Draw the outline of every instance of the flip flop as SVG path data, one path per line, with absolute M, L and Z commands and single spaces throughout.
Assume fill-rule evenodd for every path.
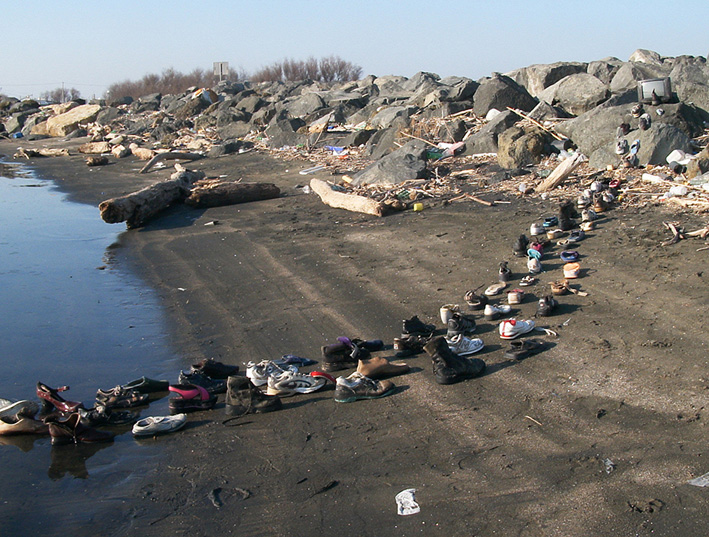
M 531 340 L 515 341 L 510 342 L 511 348 L 504 353 L 504 357 L 509 359 L 520 360 L 524 359 L 534 354 L 536 354 L 544 350 L 547 346 L 546 342 L 532 339 Z
M 489 286 L 483 293 L 487 296 L 494 296 L 500 294 L 502 290 L 503 290 L 507 287 L 507 283 L 503 282 L 499 282 L 501 283 L 494 284 Z

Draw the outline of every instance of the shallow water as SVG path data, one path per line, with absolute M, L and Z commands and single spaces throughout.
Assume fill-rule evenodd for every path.
M 110 388 L 144 375 L 174 381 L 182 361 L 170 346 L 165 319 L 155 293 L 120 263 L 120 235 L 126 226 L 103 224 L 96 207 L 69 202 L 50 182 L 39 179 L 27 168 L 6 164 L 0 167 L 0 334 L 0 397 L 10 399 L 36 399 L 35 388 L 38 380 L 52 387 L 71 386 L 63 397 L 92 405 L 97 388 Z M 164 443 L 175 441 L 172 437 L 136 442 L 127 427 L 122 427 L 113 444 L 51 447 L 49 437 L 0 437 L 0 534 L 10 535 L 94 534 L 98 527 L 119 528 L 130 514 L 126 501 L 138 493 L 139 478 L 151 471 Z M 163 414 L 168 410 L 166 397 L 142 408 L 141 416 Z

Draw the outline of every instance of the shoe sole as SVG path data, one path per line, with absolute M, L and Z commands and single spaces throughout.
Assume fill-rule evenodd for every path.
M 354 402 L 358 400 L 367 400 L 376 399 L 384 397 L 388 395 L 393 391 L 393 387 L 384 393 L 379 395 L 369 396 L 358 396 L 356 395 L 351 397 L 345 398 L 339 398 L 335 397 L 335 402 L 342 403 L 349 403 Z

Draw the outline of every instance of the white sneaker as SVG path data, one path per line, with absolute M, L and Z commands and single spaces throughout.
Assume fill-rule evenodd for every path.
M 454 313 L 460 313 L 460 309 L 459 305 L 448 304 L 440 307 L 440 317 L 444 325 L 447 325 L 449 319 L 451 319 Z
M 537 258 L 533 257 L 529 257 L 528 260 L 527 264 L 528 270 L 530 274 L 538 274 L 540 273 L 542 269 L 540 261 Z
M 252 362 L 247 363 L 246 375 L 255 386 L 262 386 L 268 383 L 269 376 L 280 374 L 286 371 L 298 372 L 298 367 L 294 365 L 290 365 L 284 368 L 278 365 L 273 361 L 265 360 L 258 363 Z
M 472 354 L 478 352 L 485 346 L 481 339 L 477 338 L 471 339 L 460 334 L 458 335 L 446 340 L 451 350 L 458 355 L 461 356 Z
M 315 377 L 291 371 L 283 371 L 281 374 L 269 376 L 267 382 L 268 386 L 267 391 L 267 395 L 292 395 L 298 393 L 311 393 L 322 388 L 327 382 L 326 378 L 321 376 Z
M 535 327 L 535 322 L 532 320 L 520 320 L 511 319 L 500 322 L 499 329 L 500 338 L 509 340 L 514 339 L 524 334 L 531 332 Z
M 144 436 L 154 436 L 173 432 L 179 430 L 185 425 L 187 418 L 186 414 L 182 413 L 170 416 L 148 417 L 140 420 L 133 425 L 132 434 L 137 437 Z
M 486 320 L 495 320 L 502 315 L 509 314 L 511 310 L 511 306 L 502 304 L 498 305 L 492 304 L 486 304 L 484 311 L 484 316 Z

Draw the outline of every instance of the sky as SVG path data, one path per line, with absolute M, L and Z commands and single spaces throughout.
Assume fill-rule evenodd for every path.
M 78 89 L 84 98 L 102 97 L 109 85 L 171 68 L 186 73 L 198 68 L 211 71 L 213 62 L 229 62 L 230 69 L 249 72 L 287 58 L 298 60 L 335 55 L 362 67 L 363 74 L 411 76 L 420 71 L 478 79 L 494 72 L 506 72 L 533 64 L 573 61 L 587 62 L 613 56 L 626 61 L 637 48 L 652 50 L 664 56 L 709 55 L 709 0 L 622 0 L 548 1 L 544 0 L 432 1 L 355 0 L 350 2 L 293 0 L 169 0 L 80 1 L 76 0 L 17 0 L 2 2 L 3 23 L 0 50 L 0 93 L 17 97 L 39 97 L 41 93 L 62 87 Z

